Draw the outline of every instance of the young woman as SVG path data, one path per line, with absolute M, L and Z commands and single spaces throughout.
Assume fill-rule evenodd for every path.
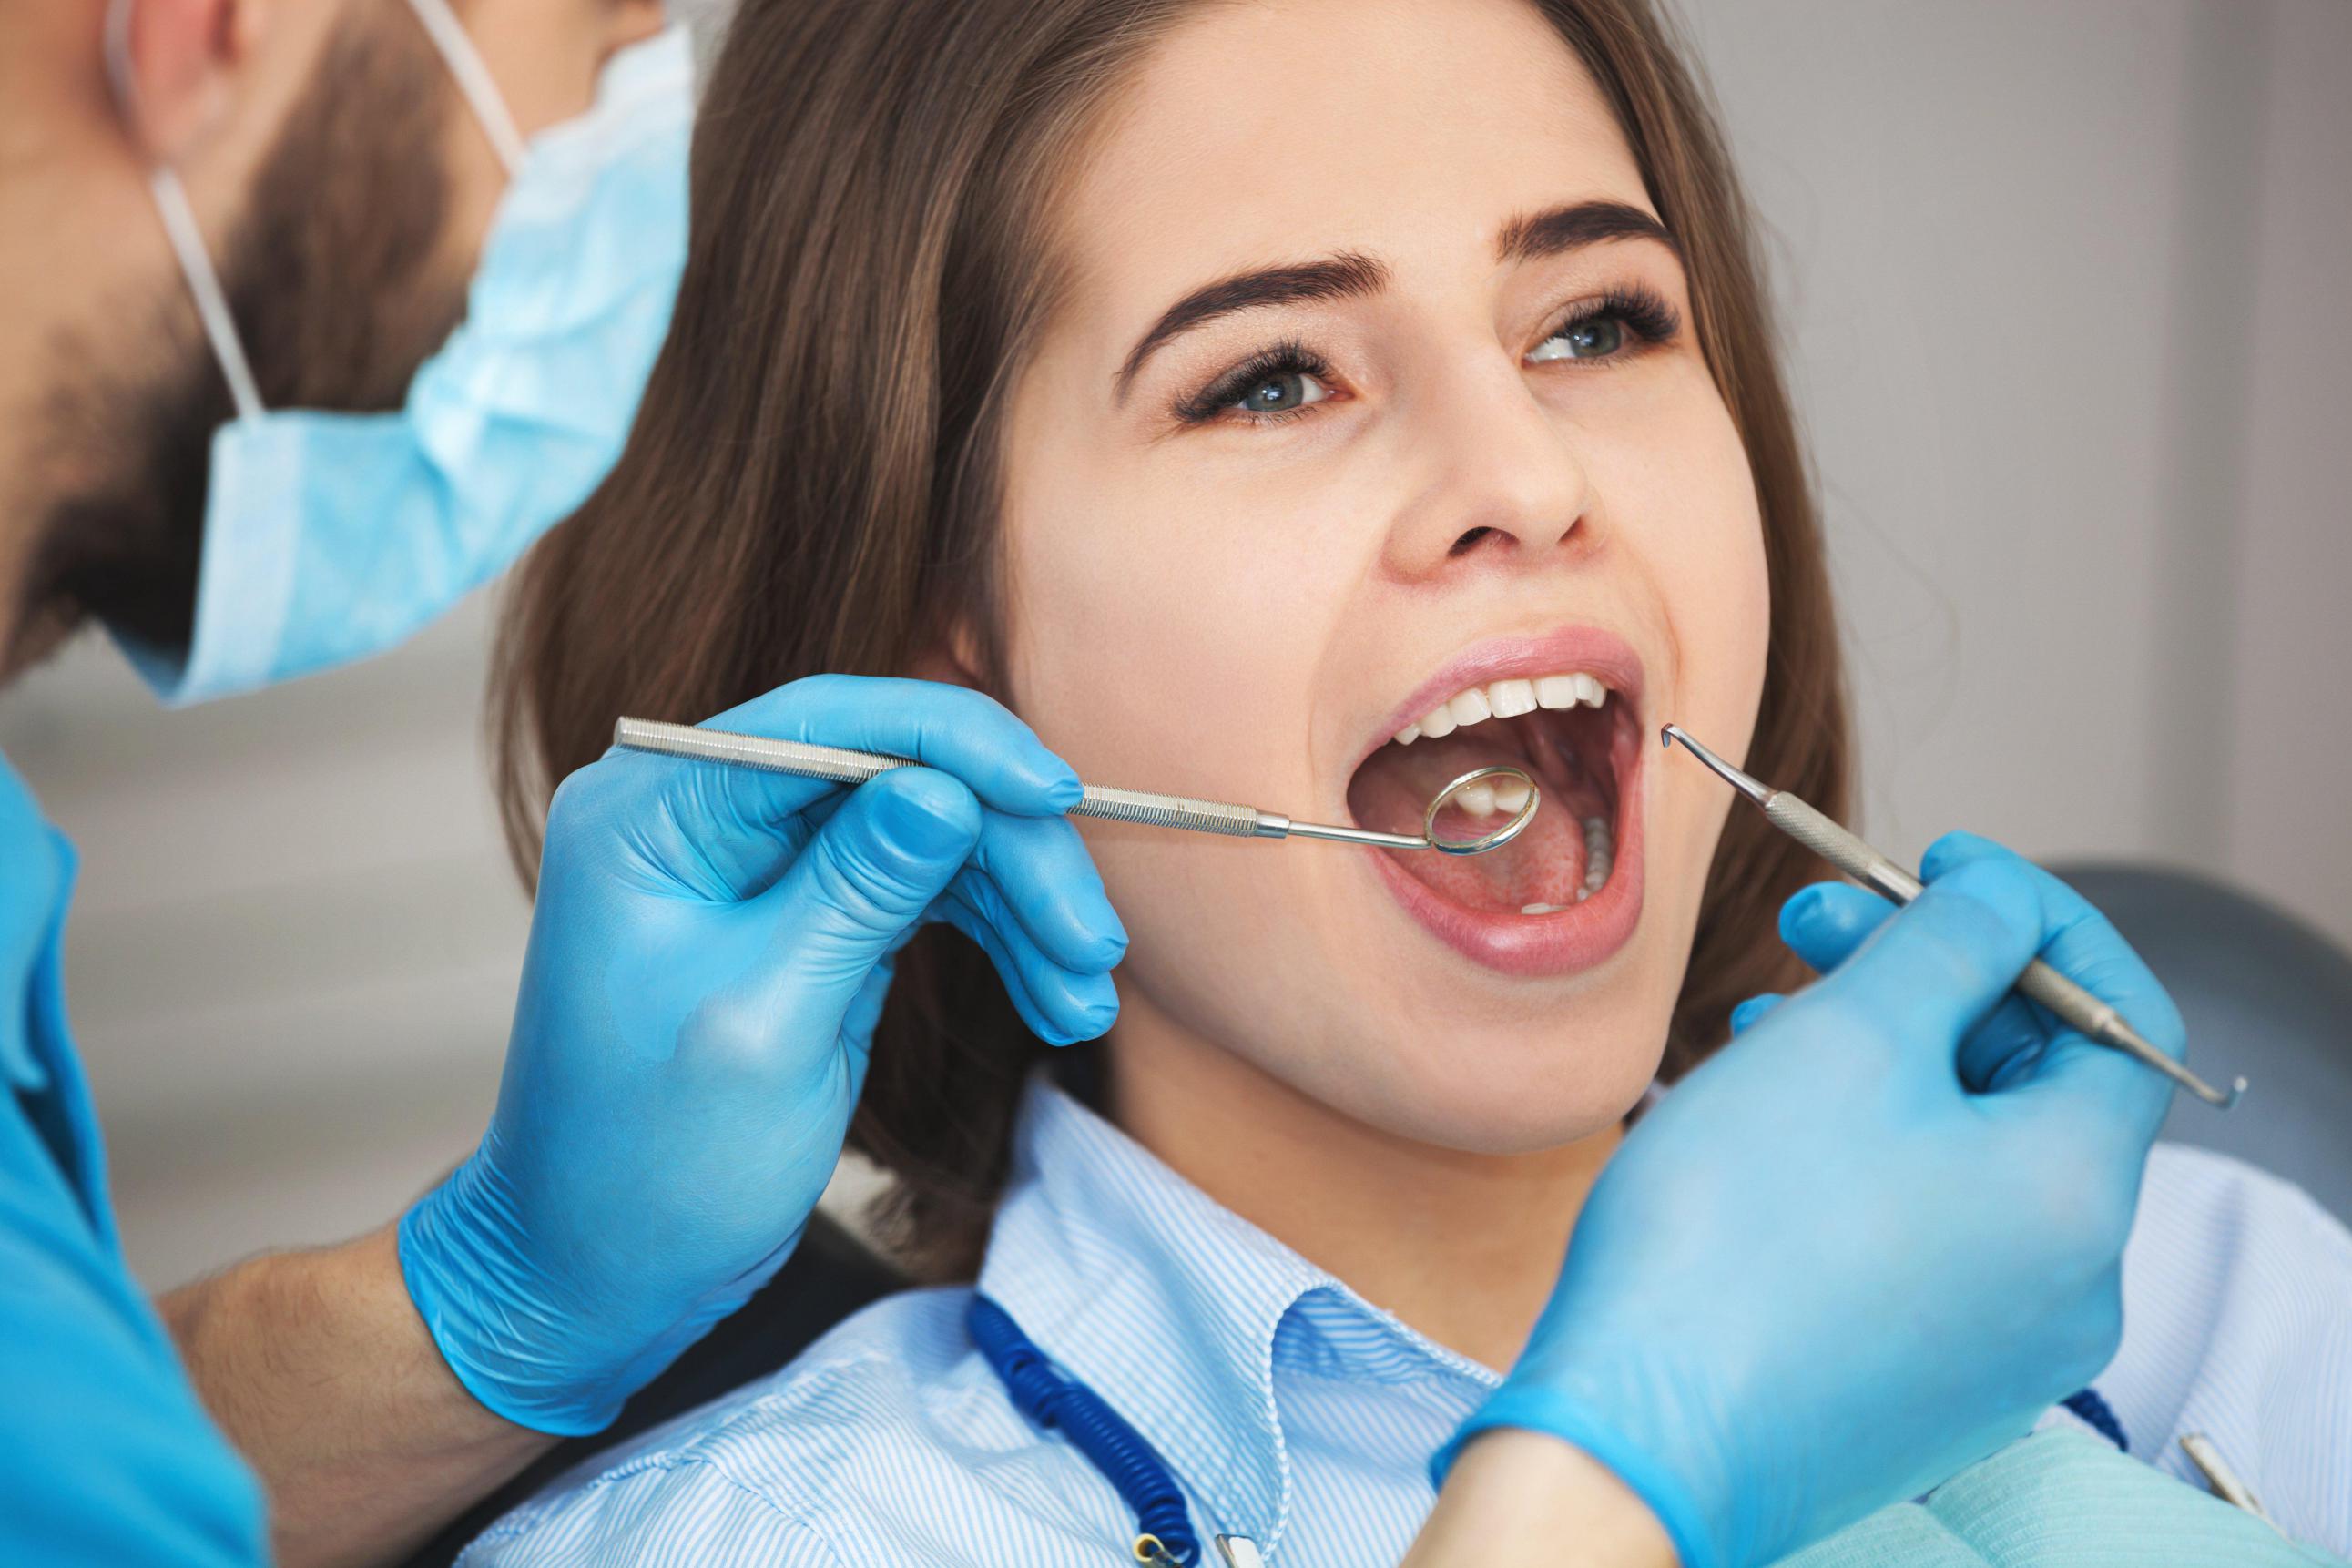
M 1276 1563 L 1505 1561 L 1514 1507 L 1568 1507 L 1590 1561 L 1761 1562 L 1953 1474 L 2094 1374 L 2138 1454 L 2169 1466 L 2175 1433 L 2203 1427 L 2293 1531 L 2352 1545 L 2347 1238 L 2294 1194 L 2202 1156 L 2159 1159 L 2119 1294 L 2116 1261 L 2164 1092 L 2153 1076 L 1991 1001 L 2037 947 L 2176 1040 L 2169 1005 L 2098 919 L 2009 856 L 1964 841 L 1934 857 L 1937 888 L 1864 947 L 1885 908 L 1848 889 L 1793 895 L 1817 869 L 1652 738 L 1665 720 L 1838 813 L 1850 755 L 1823 560 L 1739 195 L 1704 105 L 1643 0 L 751 0 L 738 18 L 698 128 L 692 254 L 672 336 L 621 468 L 529 567 L 505 646 L 509 805 L 528 847 L 548 780 L 581 771 L 554 808 L 642 837 L 682 904 L 822 911 L 707 939 L 681 914 L 678 960 L 710 966 L 712 1004 L 675 1027 L 719 1066 L 789 1016 L 838 1121 L 793 1124 L 792 1181 L 820 1184 L 840 1134 L 890 1170 L 905 1254 L 943 1282 L 861 1314 L 791 1367 L 563 1486 L 485 1536 L 475 1563 L 748 1558 L 799 1563 L 1110 1563 L 1137 1516 L 1066 1438 L 1024 1418 L 967 1331 L 971 1281 L 1158 1450 L 1202 1530 L 1246 1537 Z M 1475 860 L 1066 823 L 1070 774 L 1401 829 L 1446 778 L 1496 762 L 1533 772 L 1546 805 L 1517 844 Z M 930 766 L 842 791 L 602 752 L 616 714 L 704 719 L 916 756 Z M 1736 1003 L 1801 978 L 1772 921 L 1830 981 L 1764 1016 L 1715 1062 Z M 705 850 L 647 803 L 682 787 L 748 830 Z M 2275 1297 L 2247 1281 L 2291 1266 L 2333 1289 Z M 1470 1441 L 1431 1514 L 1433 1452 Z M 633 987 L 616 973 L 579 1005 L 626 1012 Z M 1532 1455 L 1540 1485 L 1482 1485 Z M 1679 1084 L 1624 1131 L 1654 1077 Z

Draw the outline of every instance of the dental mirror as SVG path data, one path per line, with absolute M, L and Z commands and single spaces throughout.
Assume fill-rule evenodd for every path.
M 1515 839 L 1531 821 L 1540 805 L 1540 790 L 1529 774 L 1515 766 L 1495 765 L 1475 769 L 1454 779 L 1433 797 L 1423 814 L 1423 837 L 1431 847 L 1451 855 L 1475 855 L 1496 848 Z M 1438 819 L 1451 806 L 1453 819 L 1442 833 Z M 1505 817 L 1497 826 L 1479 826 L 1498 816 Z
M 1475 855 L 1503 847 L 1520 835 L 1539 807 L 1541 794 L 1531 775 L 1517 767 L 1497 765 L 1477 768 L 1453 780 L 1428 803 L 1420 836 L 1376 831 L 1355 826 L 1297 822 L 1284 815 L 1239 804 L 1089 784 L 1069 815 L 1258 839 L 1302 837 L 1388 848 L 1433 849 L 1451 855 Z M 614 728 L 617 747 L 856 784 L 889 770 L 914 765 L 908 758 L 635 718 L 620 718 Z M 1451 806 L 1455 820 L 1441 835 L 1437 819 Z M 1491 828 L 1481 825 L 1504 813 L 1507 818 Z

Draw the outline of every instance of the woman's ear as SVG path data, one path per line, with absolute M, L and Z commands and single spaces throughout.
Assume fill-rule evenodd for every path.
M 607 59 L 618 50 L 646 40 L 663 31 L 670 23 L 665 0 L 601 0 L 603 20 L 606 26 L 603 58 Z
M 985 662 L 980 653 L 980 641 L 968 616 L 959 616 L 940 638 L 916 659 L 907 673 L 914 678 L 987 690 L 989 685 L 982 674 Z
M 105 23 L 105 63 L 127 135 L 145 163 L 168 165 L 179 163 L 222 116 L 232 100 L 241 66 L 250 59 L 266 23 L 263 0 L 110 0 Z

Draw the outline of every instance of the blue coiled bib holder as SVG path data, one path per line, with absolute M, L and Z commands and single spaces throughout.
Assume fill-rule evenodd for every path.
M 1135 1554 L 1140 1563 L 1170 1561 L 1193 1568 L 1201 1552 L 1180 1487 L 1149 1442 L 1084 1384 L 1063 1377 L 1005 1310 L 988 1297 L 975 1292 L 967 1311 L 967 1326 L 979 1350 L 999 1377 L 1016 1408 L 1042 1429 L 1060 1429 L 1137 1513 L 1139 1535 Z M 2062 1403 L 2123 1451 L 2128 1451 L 2125 1431 L 2104 1398 L 2087 1386 Z M 1147 1549 L 1155 1542 L 1161 1550 L 1157 1555 Z
M 1184 1495 L 1150 1444 L 1085 1384 L 1062 1377 L 1005 1310 L 987 1297 L 975 1292 L 967 1313 L 968 1328 L 979 1350 L 1003 1382 L 1014 1405 L 1041 1428 L 1059 1428 L 1136 1512 L 1139 1537 L 1155 1538 L 1168 1558 L 1188 1568 L 1197 1564 L 1201 1544 L 1192 1531 Z M 1151 1561 L 1139 1538 L 1139 1561 Z

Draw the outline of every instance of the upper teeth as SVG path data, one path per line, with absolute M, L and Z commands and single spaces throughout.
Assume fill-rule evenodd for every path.
M 1464 689 L 1395 734 L 1395 742 L 1405 745 L 1424 735 L 1436 738 L 1493 716 L 1514 717 L 1538 708 L 1559 710 L 1583 705 L 1598 708 L 1606 700 L 1610 688 L 1590 673 L 1573 672 L 1533 678 L 1508 678 Z

